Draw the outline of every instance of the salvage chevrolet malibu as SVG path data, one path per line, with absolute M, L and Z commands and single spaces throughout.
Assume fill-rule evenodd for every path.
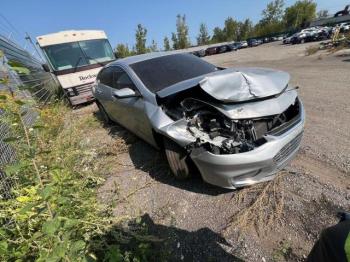
M 295 89 L 289 85 L 290 74 L 280 71 L 258 68 L 219 68 L 191 54 L 169 53 L 152 53 L 118 60 L 107 65 L 99 73 L 92 91 L 104 121 L 115 121 L 155 147 L 164 149 L 171 169 L 175 176 L 180 179 L 188 178 L 193 172 L 198 171 L 207 183 L 233 189 L 272 179 L 274 175 L 291 161 L 299 149 L 304 127 L 304 109 Z

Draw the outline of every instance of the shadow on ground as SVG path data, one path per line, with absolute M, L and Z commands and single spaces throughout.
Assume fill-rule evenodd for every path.
M 103 126 L 109 130 L 109 136 L 121 138 L 128 144 L 129 148 L 128 152 L 131 160 L 135 168 L 147 173 L 155 180 L 162 183 L 185 190 L 208 195 L 218 195 L 232 192 L 232 190 L 225 189 L 213 186 L 208 184 L 203 181 L 199 174 L 193 174 L 193 177 L 187 180 L 179 180 L 175 179 L 171 172 L 165 155 L 161 149 L 160 152 L 142 140 L 138 138 L 130 132 L 118 124 L 114 124 L 112 125 L 105 125 Z M 97 119 L 102 122 L 102 120 L 99 111 L 93 113 Z
M 91 245 L 91 249 L 97 256 L 99 261 L 114 261 L 120 253 L 123 254 L 127 251 L 130 252 L 130 262 L 136 256 L 142 261 L 236 261 L 243 261 L 243 260 L 227 252 L 223 247 L 224 246 L 228 249 L 233 250 L 232 246 L 220 235 L 207 228 L 203 228 L 196 231 L 191 232 L 171 226 L 165 226 L 160 224 L 156 224 L 148 214 L 144 214 L 140 220 L 129 221 L 127 226 L 115 226 L 110 230 L 101 235 L 94 236 Z

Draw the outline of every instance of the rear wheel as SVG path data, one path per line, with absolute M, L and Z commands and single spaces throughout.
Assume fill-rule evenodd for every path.
M 167 159 L 171 170 L 174 175 L 177 179 L 183 180 L 191 177 L 191 170 L 193 171 L 192 167 L 191 169 L 192 164 L 187 152 L 182 148 L 171 140 L 164 138 L 164 146 Z
M 104 123 L 109 124 L 113 123 L 111 119 L 109 117 L 103 106 L 97 101 L 96 102 L 96 103 L 99 109 L 101 117 Z

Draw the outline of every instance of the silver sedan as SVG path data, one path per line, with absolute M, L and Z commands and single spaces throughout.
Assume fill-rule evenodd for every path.
M 286 72 L 260 68 L 219 68 L 191 54 L 166 52 L 141 55 L 118 60 L 107 65 L 99 72 L 93 91 L 98 106 L 105 121 L 115 121 L 158 149 L 164 149 L 171 169 L 176 178 L 185 179 L 198 171 L 204 180 L 210 184 L 233 189 L 272 179 L 278 171 L 285 167 L 294 157 L 299 149 L 304 127 L 304 110 L 295 88 L 289 85 L 290 76 Z

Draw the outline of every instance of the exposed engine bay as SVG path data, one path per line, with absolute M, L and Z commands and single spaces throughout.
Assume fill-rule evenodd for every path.
M 300 120 L 300 106 L 298 98 L 281 114 L 251 119 L 232 119 L 226 116 L 208 103 L 194 98 L 188 97 L 180 100 L 182 102 L 173 102 L 178 100 L 174 99 L 169 103 L 163 105 L 163 109 L 169 117 L 174 120 L 185 119 L 187 123 L 187 131 L 195 138 L 195 142 L 189 144 L 186 148 L 189 152 L 196 150 L 205 150 L 215 154 L 236 154 L 250 151 L 260 146 L 266 142 L 265 135 L 269 134 L 274 135 L 280 135 L 291 127 Z

